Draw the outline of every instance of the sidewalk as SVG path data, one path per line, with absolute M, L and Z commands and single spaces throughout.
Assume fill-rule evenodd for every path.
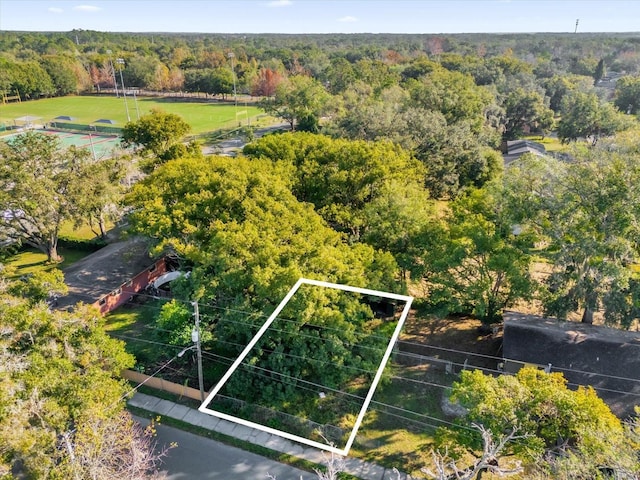
M 204 428 L 276 451 L 294 456 L 320 465 L 325 464 L 323 452 L 325 456 L 330 454 L 311 447 L 301 445 L 278 436 L 202 413 L 195 409 L 166 400 L 137 392 L 129 401 L 129 405 L 164 416 L 179 420 L 196 426 Z M 346 457 L 345 462 L 345 472 L 364 480 L 397 480 L 397 476 L 390 470 L 380 466 L 357 459 Z M 412 477 L 401 473 L 398 480 L 411 480 Z

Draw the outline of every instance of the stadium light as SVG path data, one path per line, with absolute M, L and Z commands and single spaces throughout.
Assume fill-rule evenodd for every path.
M 238 116 L 237 107 L 237 98 L 236 81 L 236 77 L 234 67 L 234 62 L 233 60 L 235 56 L 233 52 L 229 52 L 228 55 L 229 60 L 230 59 L 231 63 L 231 67 L 233 82 L 233 89 L 235 108 L 235 112 L 236 120 L 237 122 L 237 114 Z
M 117 85 L 117 79 L 115 71 L 115 68 L 113 64 L 112 57 L 111 58 L 112 51 L 110 50 L 106 50 L 106 52 L 109 56 L 109 63 L 111 70 L 113 78 L 114 83 L 114 87 L 115 93 L 117 98 L 119 98 L 118 88 Z
M 124 67 L 125 62 L 123 58 L 118 58 L 117 57 L 116 62 L 120 66 L 119 70 L 120 70 L 121 85 L 122 89 L 126 112 L 127 116 L 127 121 L 130 122 L 131 120 L 129 112 L 127 100 L 126 95 L 126 90 L 123 79 L 122 70 Z

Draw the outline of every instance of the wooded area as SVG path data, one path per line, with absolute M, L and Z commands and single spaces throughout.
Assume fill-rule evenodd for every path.
M 226 100 L 235 91 L 255 96 L 263 111 L 287 123 L 290 131 L 252 138 L 237 158 L 203 154 L 198 143 L 182 143 L 190 125 L 177 115 L 154 111 L 124 126 L 123 139 L 136 153 L 96 165 L 82 151 L 62 149 L 53 139 L 32 132 L 0 145 L 0 221 L 6 236 L 45 251 L 51 261 L 59 260 L 55 248 L 61 222 L 100 222 L 126 214 L 129 233 L 149 237 L 156 254 L 170 251 L 191 274 L 172 283 L 174 302 L 166 303 L 153 321 L 157 341 L 180 348 L 189 342 L 193 322 L 189 302 L 196 300 L 211 307 L 201 324 L 203 348 L 225 359 L 234 358 L 299 277 L 416 295 L 422 321 L 471 315 L 490 332 L 507 308 L 521 307 L 533 312 L 624 329 L 637 328 L 640 321 L 640 91 L 640 36 L 632 34 L 430 35 L 149 35 L 76 31 L 65 33 L 0 32 L 0 90 L 25 100 L 57 95 L 96 93 L 122 74 L 126 84 L 150 90 L 203 92 Z M 568 390 L 560 375 L 525 369 L 516 378 L 464 372 L 453 387 L 453 395 L 468 411 L 436 436 L 436 447 L 449 449 L 454 459 L 464 451 L 479 470 L 492 470 L 483 455 L 491 451 L 508 466 L 521 461 L 529 478 L 598 478 L 603 466 L 637 476 L 638 419 L 623 424 L 590 389 Z M 247 362 L 267 375 L 249 376 L 232 386 L 233 392 L 303 417 L 320 406 L 320 397 L 297 388 L 306 381 L 355 396 L 372 373 L 384 323 L 365 301 L 310 292 L 295 300 L 287 314 L 291 322 Z M 501 154 L 506 141 L 525 138 L 556 142 L 543 156 L 529 153 L 506 165 Z M 7 311 L 15 296 L 46 300 L 47 290 L 41 283 L 15 282 L 5 272 Z M 6 463 L 22 457 L 18 447 L 0 445 Z M 455 476 L 456 463 L 436 455 L 434 461 Z M 121 180 L 134 168 L 141 179 L 130 186 Z M 348 421 L 350 409 L 337 401 L 331 406 Z M 292 384 L 272 382 L 277 375 L 294 379 Z M 16 332 L 16 341 L 27 350 L 28 341 Z M 15 381 L 23 374 L 16 370 L 6 374 Z M 62 421 L 66 432 L 74 419 Z

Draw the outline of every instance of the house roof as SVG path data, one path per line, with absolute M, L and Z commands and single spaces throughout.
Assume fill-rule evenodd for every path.
M 531 153 L 538 156 L 542 156 L 546 154 L 546 149 L 543 144 L 529 140 L 519 139 L 521 140 L 506 141 L 506 152 L 503 156 L 506 165 L 517 159 L 522 155 L 526 153 Z
M 633 413 L 633 406 L 640 403 L 640 333 L 620 330 L 603 326 L 558 320 L 513 312 L 505 312 L 503 347 L 503 356 L 507 362 L 528 363 L 543 366 L 551 365 L 551 371 L 561 371 L 571 385 L 592 385 L 600 396 L 610 407 L 615 414 L 624 417 Z
M 59 308 L 70 307 L 78 302 L 93 303 L 101 297 L 117 288 L 124 283 L 149 266 L 152 261 L 148 251 L 149 246 L 146 241 L 138 237 L 133 237 L 127 240 L 112 243 L 91 254 L 70 266 L 64 269 L 65 281 L 69 288 L 69 294 L 59 299 Z

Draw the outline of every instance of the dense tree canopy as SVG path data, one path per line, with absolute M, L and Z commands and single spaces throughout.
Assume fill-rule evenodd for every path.
M 269 161 L 210 157 L 169 162 L 134 187 L 129 199 L 134 211 L 130 219 L 135 231 L 157 239 L 161 245 L 170 246 L 194 266 L 189 281 L 190 294 L 220 308 L 211 322 L 217 324 L 213 331 L 218 347 L 236 354 L 252 335 L 254 326 L 263 323 L 262 317 L 246 316 L 255 313 L 271 313 L 300 276 L 339 283 L 389 291 L 396 291 L 396 265 L 392 257 L 363 244 L 347 245 L 338 233 L 328 227 L 310 205 L 298 202 L 287 186 L 285 170 Z M 313 318 L 313 324 L 330 326 L 341 331 L 342 336 L 323 339 L 332 346 L 334 362 L 345 362 L 355 358 L 348 347 L 358 326 L 371 333 L 373 326 L 367 327 L 373 318 L 369 307 L 354 299 L 343 299 L 341 314 L 324 306 L 333 298 L 331 293 L 311 294 L 301 297 L 287 318 L 300 318 L 300 324 L 292 326 L 293 330 L 279 333 L 286 336 L 272 342 L 287 347 L 285 359 L 282 352 L 271 349 L 255 361 L 265 368 L 279 367 L 293 377 L 312 371 L 319 376 L 315 380 L 336 384 L 344 373 L 330 372 L 316 364 L 305 369 L 297 359 L 314 349 L 308 336 L 296 336 L 301 342 L 293 344 L 286 337 L 304 328 L 305 318 Z M 258 378 L 238 388 L 245 393 L 255 388 L 256 395 L 269 395 L 260 392 L 263 382 Z M 366 363 L 366 352 L 360 358 Z
M 613 153 L 604 148 L 593 150 L 575 150 L 573 162 L 565 162 L 549 158 L 523 158 L 508 168 L 505 174 L 507 204 L 518 220 L 532 228 L 550 243 L 549 252 L 554 267 L 553 272 L 547 279 L 548 293 L 544 300 L 547 312 L 565 319 L 569 312 L 583 309 L 583 321 L 592 321 L 593 312 L 606 305 L 605 320 L 628 327 L 637 316 L 634 309 L 628 310 L 629 318 L 623 313 L 625 302 L 608 302 L 612 297 L 627 292 L 627 296 L 633 295 L 633 272 L 628 266 L 638 259 L 640 240 L 640 202 L 638 186 L 640 179 L 640 163 L 637 155 Z
M 0 476 L 16 473 L 30 478 L 49 479 L 88 478 L 118 478 L 135 480 L 155 477 L 154 470 L 157 466 L 157 456 L 153 452 L 152 445 L 123 409 L 123 396 L 129 387 L 119 378 L 121 370 L 132 366 L 133 360 L 120 341 L 109 338 L 103 328 L 103 320 L 98 313 L 87 308 L 79 308 L 73 313 L 51 312 L 44 303 L 34 303 L 30 292 L 12 287 L 22 280 L 12 281 L 3 278 L 0 282 L 0 324 L 3 334 L 0 340 L 0 380 L 3 387 L 0 392 Z M 10 295 L 7 290 L 28 295 L 25 299 Z
M 563 142 L 574 141 L 580 138 L 589 139 L 595 145 L 600 138 L 613 135 L 617 132 L 629 127 L 630 121 L 611 104 L 603 101 L 594 93 L 586 93 L 577 91 L 568 95 L 563 99 L 561 112 L 562 116 L 557 129 L 558 136 Z
M 444 316 L 451 313 L 473 314 L 487 324 L 501 321 L 503 310 L 513 305 L 516 301 L 533 297 L 534 285 L 529 270 L 531 259 L 526 252 L 527 240 L 515 237 L 509 215 L 502 208 L 499 189 L 494 184 L 493 189 L 474 190 L 454 201 L 451 206 L 451 210 L 439 219 L 426 224 L 416 236 L 414 242 L 414 250 L 418 258 L 412 266 L 412 277 L 424 279 L 427 302 L 438 314 Z
M 296 75 L 285 81 L 278 83 L 272 97 L 265 98 L 261 104 L 267 113 L 283 119 L 290 124 L 291 130 L 300 129 L 310 131 L 316 131 L 319 118 L 329 110 L 329 101 L 331 97 L 320 83 L 313 78 L 302 75 Z
M 529 475 L 533 478 L 571 478 L 576 479 L 601 478 L 601 467 L 613 468 L 620 474 L 637 475 L 639 466 L 632 445 L 621 421 L 613 415 L 606 405 L 591 388 L 580 387 L 576 390 L 568 390 L 566 381 L 560 372 L 548 374 L 534 367 L 525 367 L 515 375 L 490 376 L 478 371 L 462 371 L 460 381 L 453 383 L 452 398 L 468 410 L 463 421 L 481 424 L 497 437 L 505 432 L 516 431 L 518 436 L 506 447 L 527 463 Z M 472 432 L 461 428 L 447 431 L 461 445 L 479 449 L 479 437 Z
M 182 155 L 187 153 L 187 148 L 180 143 L 184 136 L 191 130 L 191 126 L 178 115 L 157 110 L 152 110 L 149 114 L 143 115 L 139 120 L 127 123 L 122 130 L 122 142 L 124 146 L 135 146 L 141 148 L 142 155 L 151 159 L 142 166 L 146 170 L 152 170 L 159 164 L 173 158 L 178 158 Z
M 252 158 L 264 158 L 291 167 L 293 181 L 292 190 L 299 201 L 312 203 L 323 218 L 338 231 L 349 232 L 354 239 L 360 239 L 362 232 L 370 223 L 366 217 L 365 207 L 378 198 L 391 194 L 390 186 L 400 189 L 410 185 L 419 186 L 424 173 L 422 166 L 410 157 L 409 153 L 387 141 L 369 142 L 332 139 L 326 136 L 302 133 L 267 136 L 245 147 L 244 153 Z

